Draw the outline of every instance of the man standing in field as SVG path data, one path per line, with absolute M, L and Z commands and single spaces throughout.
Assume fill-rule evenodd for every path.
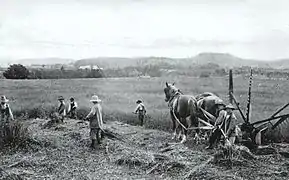
M 72 96 L 70 99 L 70 103 L 68 108 L 68 112 L 69 118 L 74 119 L 76 119 L 76 112 L 77 104 Z
M 212 149 L 215 142 L 218 142 L 223 134 L 222 131 L 224 132 L 226 136 L 225 138 L 230 137 L 230 142 L 231 144 L 234 143 L 235 139 L 235 126 L 234 126 L 236 118 L 234 114 L 233 115 L 233 110 L 235 110 L 234 106 L 231 104 L 230 104 L 226 106 L 222 103 L 218 104 L 217 103 L 218 109 L 218 117 L 215 122 L 215 127 L 213 130 L 212 134 L 209 139 L 209 146 L 205 149 Z
M 11 110 L 9 104 L 6 104 L 10 101 L 6 98 L 7 97 L 3 95 L 2 97 L 1 95 L 1 103 L 0 108 L 1 114 L 0 119 L 0 123 L 4 125 L 7 124 L 9 124 L 10 120 L 14 120 L 14 118 Z
M 137 99 L 136 104 L 138 104 L 134 112 L 136 114 L 138 114 L 138 118 L 141 124 L 142 127 L 143 125 L 144 117 L 146 113 L 146 109 L 142 101 L 143 100 L 138 100 Z
M 90 120 L 90 137 L 92 142 L 91 143 L 91 148 L 95 148 L 96 144 L 96 139 L 99 145 L 102 142 L 100 141 L 104 136 L 103 131 L 104 133 L 103 127 L 102 112 L 102 108 L 100 104 L 101 101 L 97 95 L 93 95 L 90 101 L 91 103 L 92 101 L 93 105 L 90 112 L 86 117 L 85 120 Z
M 63 96 L 59 96 L 58 99 L 59 100 L 58 113 L 59 118 L 63 124 L 64 119 L 66 115 L 66 109 L 64 100 Z

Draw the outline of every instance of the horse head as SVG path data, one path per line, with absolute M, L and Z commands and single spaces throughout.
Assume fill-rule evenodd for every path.
M 173 85 L 176 83 L 171 84 L 166 82 L 166 87 L 164 89 L 165 97 L 165 101 L 168 102 L 178 91 L 180 94 L 180 90 Z

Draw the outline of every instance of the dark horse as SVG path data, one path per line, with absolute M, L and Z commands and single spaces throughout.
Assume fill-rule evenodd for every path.
M 214 119 L 218 117 L 218 107 L 217 109 L 218 104 L 226 105 L 222 99 L 220 97 L 213 93 L 209 92 L 205 92 L 196 96 L 197 103 L 199 112 L 198 115 L 198 117 L 209 122 L 213 125 L 215 123 Z M 201 108 L 207 112 L 209 113 L 205 114 L 204 112 L 199 108 Z
M 208 122 L 212 125 L 215 125 L 216 119 L 218 118 L 220 109 L 217 107 L 222 104 L 224 108 L 226 105 L 222 99 L 216 95 L 212 93 L 204 93 L 196 96 L 198 108 L 198 117 Z M 235 143 L 236 137 L 237 139 L 239 135 L 240 137 L 240 131 L 241 131 L 239 127 L 236 123 L 237 123 L 235 114 L 232 112 L 230 119 L 224 122 L 223 130 L 225 134 L 226 134 L 230 141 L 230 143 Z M 209 131 L 208 133 L 204 135 L 208 135 Z
M 187 118 L 191 119 L 190 120 L 190 125 L 196 127 L 198 126 L 197 109 L 197 100 L 192 96 L 188 95 L 184 95 L 179 89 L 174 86 L 174 82 L 173 84 L 168 84 L 166 81 L 166 86 L 164 89 L 165 97 L 165 101 L 168 102 L 168 105 L 170 109 L 170 113 L 173 124 L 173 131 L 174 131 L 172 140 L 173 139 L 177 138 L 176 137 L 178 126 L 181 130 L 179 134 L 179 139 L 181 135 L 181 133 L 183 133 L 181 143 L 185 142 L 187 138 L 188 126 Z M 198 138 L 198 130 L 196 130 L 196 136 L 194 137 Z

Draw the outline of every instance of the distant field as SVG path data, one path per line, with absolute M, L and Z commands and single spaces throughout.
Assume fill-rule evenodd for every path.
M 81 109 L 86 113 L 90 105 L 89 99 L 94 94 L 98 94 L 103 101 L 103 106 L 106 119 L 111 119 L 118 120 L 135 124 L 137 120 L 137 116 L 131 113 L 136 106 L 135 101 L 140 98 L 143 99 L 148 110 L 147 127 L 166 129 L 170 126 L 170 120 L 167 105 L 164 99 L 164 94 L 163 90 L 166 81 L 171 82 L 176 82 L 176 86 L 180 88 L 184 93 L 194 95 L 208 91 L 216 93 L 227 102 L 228 84 L 228 78 L 197 78 L 183 77 L 174 79 L 166 78 L 150 78 L 146 79 L 128 78 L 87 79 L 57 80 L 0 80 L 1 94 L 5 94 L 10 100 L 10 106 L 15 113 L 23 112 L 35 109 L 39 109 L 51 111 L 58 106 L 57 98 L 60 94 L 65 97 L 67 102 L 71 96 L 75 97 Z M 270 116 L 279 107 L 288 102 L 289 93 L 289 84 L 287 80 L 274 80 L 254 79 L 252 91 L 252 120 L 259 120 Z M 234 93 L 240 102 L 243 109 L 245 109 L 247 99 L 248 79 L 240 76 L 234 78 Z

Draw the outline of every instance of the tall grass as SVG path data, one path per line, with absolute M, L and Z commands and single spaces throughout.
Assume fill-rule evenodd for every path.
M 25 147 L 27 144 L 28 139 L 29 141 L 29 135 L 27 127 L 24 126 L 21 122 L 17 121 L 13 121 L 8 124 L 1 124 L 0 127 L 0 144 L 1 150 L 5 149 L 6 148 Z
M 207 91 L 216 93 L 227 102 L 228 84 L 228 77 L 222 78 L 208 77 L 210 78 L 194 78 L 190 77 L 174 78 L 167 77 L 165 78 L 152 78 L 148 79 L 128 78 L 87 79 L 57 80 L 0 80 L 1 93 L 6 95 L 11 100 L 9 102 L 13 112 L 18 116 L 24 116 L 28 118 L 44 118 L 56 110 L 58 103 L 57 98 L 60 94 L 65 97 L 67 104 L 70 97 L 75 97 L 76 101 L 80 106 L 79 114 L 82 118 L 87 114 L 91 105 L 90 98 L 93 94 L 97 94 L 102 100 L 102 104 L 105 116 L 104 120 L 116 120 L 126 122 L 132 124 L 138 124 L 137 116 L 131 113 L 135 108 L 137 99 L 143 99 L 144 103 L 147 107 L 148 115 L 146 119 L 146 127 L 155 128 L 166 130 L 170 128 L 170 120 L 168 107 L 164 99 L 164 94 L 163 90 L 166 81 L 172 82 L 176 82 L 176 86 L 180 88 L 185 94 L 195 95 Z M 266 118 L 272 114 L 280 106 L 287 102 L 289 83 L 283 80 L 267 80 L 254 78 L 252 92 L 252 113 L 251 120 L 254 121 Z M 240 76 L 234 78 L 234 94 L 240 102 L 242 110 L 245 110 L 247 98 L 248 78 Z

